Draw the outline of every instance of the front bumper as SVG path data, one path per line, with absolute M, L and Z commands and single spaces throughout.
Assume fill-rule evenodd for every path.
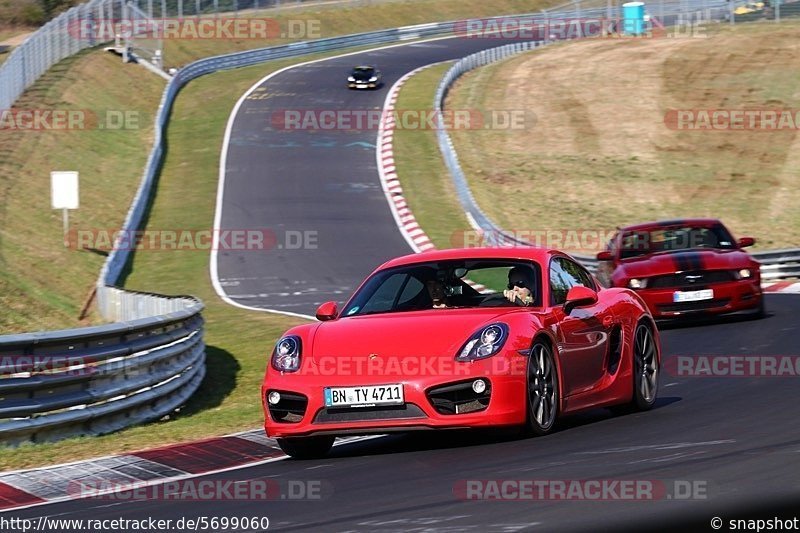
M 378 88 L 379 82 L 367 82 L 363 83 L 357 82 L 348 82 L 348 88 L 353 89 L 373 89 Z
M 696 301 L 678 302 L 674 300 L 675 291 L 686 291 L 686 288 L 642 289 L 635 292 L 644 299 L 655 319 L 670 319 L 698 315 L 719 315 L 743 312 L 756 312 L 760 308 L 763 295 L 760 285 L 760 281 L 756 279 L 749 279 L 692 287 L 692 290 L 713 290 L 713 298 Z
M 265 417 L 265 429 L 268 437 L 286 437 L 324 435 L 366 434 L 427 429 L 454 429 L 474 427 L 494 427 L 520 425 L 525 422 L 526 397 L 524 365 L 528 359 L 518 355 L 515 364 L 501 365 L 509 368 L 504 372 L 497 372 L 497 365 L 492 366 L 490 359 L 463 364 L 457 375 L 408 377 L 402 376 L 361 377 L 357 376 L 312 376 L 297 374 L 281 374 L 270 370 L 262 387 L 262 401 Z M 401 406 L 366 407 L 339 409 L 325 408 L 323 388 L 360 386 L 399 383 L 403 385 L 405 403 Z M 296 400 L 294 412 L 288 416 L 268 404 L 266 398 L 272 390 Z M 479 402 L 462 395 L 475 379 L 484 379 L 489 385 L 486 401 Z M 453 393 L 463 399 L 456 408 L 448 400 Z M 304 408 L 300 409 L 303 399 L 306 403 Z

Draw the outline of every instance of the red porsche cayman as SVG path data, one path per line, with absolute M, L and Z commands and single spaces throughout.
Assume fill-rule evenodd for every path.
M 607 286 L 632 288 L 644 299 L 656 319 L 668 319 L 700 314 L 721 314 L 743 312 L 761 316 L 765 313 L 760 274 L 760 264 L 742 249 L 756 243 L 752 237 L 742 237 L 737 241 L 720 221 L 715 219 L 688 219 L 653 222 L 621 228 L 609 243 L 607 250 L 599 253 L 598 279 Z
M 271 354 L 261 391 L 267 435 L 275 437 L 283 450 L 293 457 L 319 457 L 329 451 L 337 435 L 380 433 L 421 429 L 520 426 L 539 436 L 550 432 L 560 415 L 595 407 L 651 408 L 656 398 L 660 363 L 659 333 L 645 304 L 633 291 L 623 288 L 603 289 L 583 267 L 563 252 L 537 248 L 484 248 L 435 251 L 402 257 L 383 264 L 366 279 L 340 311 L 334 301 L 321 305 L 316 313 L 319 322 L 293 327 L 278 340 Z

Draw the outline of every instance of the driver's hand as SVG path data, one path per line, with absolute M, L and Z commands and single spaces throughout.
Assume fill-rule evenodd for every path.
M 515 303 L 518 296 L 518 294 L 516 290 L 511 289 L 511 290 L 507 289 L 503 291 L 504 297 L 509 301 L 513 303 Z

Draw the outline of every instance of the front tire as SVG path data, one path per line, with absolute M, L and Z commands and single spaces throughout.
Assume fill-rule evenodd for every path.
M 323 457 L 330 451 L 336 437 L 330 436 L 316 436 L 314 437 L 306 437 L 280 438 L 276 439 L 279 446 L 284 453 L 296 459 L 315 459 Z
M 558 375 L 550 345 L 538 339 L 531 349 L 527 367 L 527 419 L 526 428 L 529 433 L 535 436 L 543 436 L 549 434 L 555 425 L 559 409 L 559 398 Z
M 636 328 L 634 336 L 633 357 L 634 386 L 632 406 L 639 411 L 645 411 L 652 408 L 656 400 L 658 389 L 659 365 L 659 357 L 657 345 L 650 327 L 643 323 L 639 323 Z
M 762 291 L 760 295 L 760 300 L 759 305 L 755 314 L 754 315 L 754 319 L 761 319 L 766 318 L 767 314 L 765 304 L 765 297 Z

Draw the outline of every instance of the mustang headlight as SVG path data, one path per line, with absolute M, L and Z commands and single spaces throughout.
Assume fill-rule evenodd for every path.
M 751 270 L 746 268 L 745 269 L 741 269 L 736 272 L 735 273 L 736 278 L 739 279 L 747 279 L 751 278 L 753 274 Z
M 628 288 L 633 289 L 642 289 L 646 288 L 648 279 L 644 278 L 632 278 L 628 283 Z
M 496 323 L 486 326 L 472 335 L 462 348 L 456 358 L 458 361 L 469 361 L 489 357 L 497 353 L 502 347 L 508 336 L 508 325 L 501 323 Z
M 294 335 L 290 335 L 281 338 L 277 343 L 273 351 L 271 361 L 272 367 L 276 370 L 283 372 L 294 372 L 298 370 L 300 366 L 301 348 L 301 341 L 299 337 Z

